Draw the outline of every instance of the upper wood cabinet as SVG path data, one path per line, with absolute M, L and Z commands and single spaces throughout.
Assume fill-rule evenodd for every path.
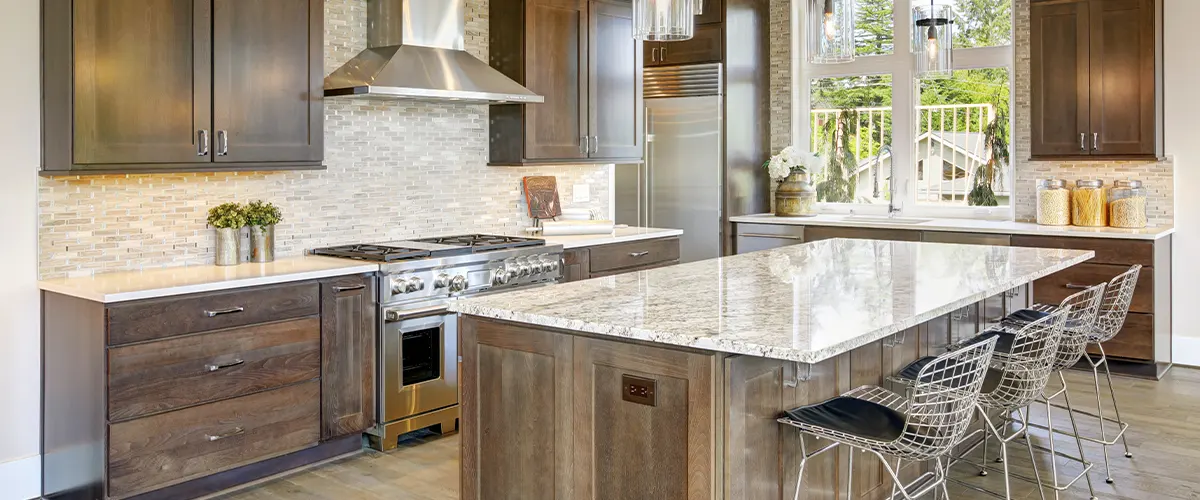
M 43 175 L 67 174 L 319 168 L 323 157 L 323 0 L 144 0 L 130 3 L 95 0 L 44 0 L 43 25 Z
M 632 5 L 621 0 L 494 0 L 490 5 L 490 65 L 545 98 L 545 103 L 495 105 L 490 107 L 490 162 L 494 165 L 605 163 L 624 161 L 641 161 L 643 153 L 642 68 L 640 45 L 629 35 L 632 31 Z
M 648 67 L 661 66 L 671 66 L 707 63 L 722 62 L 724 53 L 723 24 L 696 25 L 693 37 L 688 40 L 673 42 L 645 42 L 644 52 L 648 55 L 644 65 Z
M 1065 2 L 1034 2 L 1031 7 L 1032 158 L 1037 159 L 1077 158 L 1086 159 L 1154 159 L 1162 155 L 1161 57 L 1160 46 L 1161 5 L 1152 0 L 1077 0 Z

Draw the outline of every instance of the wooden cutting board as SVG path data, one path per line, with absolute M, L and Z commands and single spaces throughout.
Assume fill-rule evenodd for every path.
M 562 215 L 562 209 L 557 189 L 556 176 L 526 176 L 522 181 L 530 217 L 536 219 L 551 219 Z

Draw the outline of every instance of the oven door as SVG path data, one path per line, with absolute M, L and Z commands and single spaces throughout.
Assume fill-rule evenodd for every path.
M 422 308 L 417 313 L 383 314 L 384 318 L 391 317 L 395 320 L 385 320 L 382 327 L 381 356 L 381 405 L 384 422 L 389 422 L 458 404 L 457 348 L 458 342 L 456 315 L 447 313 L 444 307 Z

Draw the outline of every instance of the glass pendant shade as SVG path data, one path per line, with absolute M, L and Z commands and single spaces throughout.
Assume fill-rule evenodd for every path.
M 954 12 L 951 5 L 929 3 L 929 5 L 919 5 L 914 7 L 913 14 L 915 25 L 913 32 L 913 52 L 917 57 L 916 66 L 918 77 L 925 79 L 948 78 L 952 76 L 953 66 L 953 34 Z
M 808 0 L 807 42 L 809 63 L 818 64 L 848 63 L 854 60 L 855 52 L 854 27 L 854 0 Z
M 694 6 L 698 0 L 633 0 L 633 34 L 634 38 L 645 41 L 675 41 L 692 39 L 695 24 L 694 15 Z

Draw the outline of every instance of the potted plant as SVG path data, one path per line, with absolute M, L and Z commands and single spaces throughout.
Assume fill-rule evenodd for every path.
M 216 230 L 216 240 L 215 261 L 216 265 L 223 266 L 235 265 L 240 263 L 240 230 L 246 223 L 246 218 L 240 203 L 227 202 L 213 207 L 208 211 L 207 224 Z
M 823 167 L 821 158 L 815 154 L 796 150 L 793 146 L 788 146 L 764 163 L 770 177 L 779 183 L 775 191 L 775 215 L 780 216 L 815 216 L 816 191 L 809 182 L 807 172 L 811 169 L 818 170 Z
M 248 202 L 244 210 L 246 222 L 250 229 L 251 245 L 251 262 L 269 262 L 274 261 L 275 225 L 282 220 L 281 210 L 273 204 L 259 200 Z

